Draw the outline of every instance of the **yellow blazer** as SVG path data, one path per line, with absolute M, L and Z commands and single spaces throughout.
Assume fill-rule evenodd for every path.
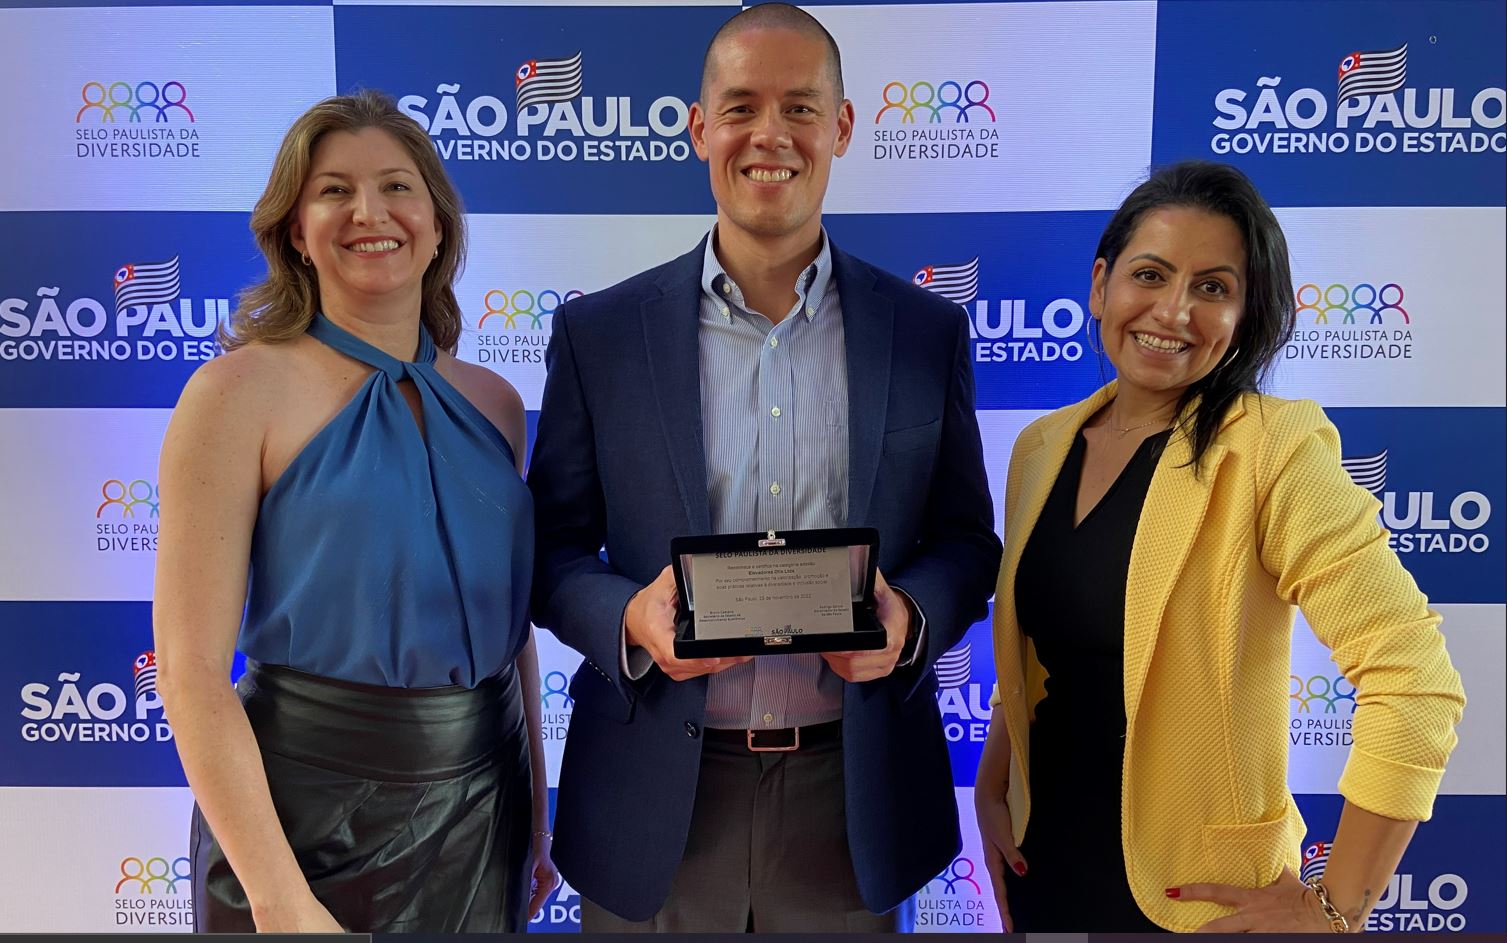
M 1164 888 L 1204 880 L 1253 887 L 1272 883 L 1285 865 L 1297 873 L 1305 826 L 1287 788 L 1290 653 L 1295 604 L 1300 608 L 1344 675 L 1357 689 L 1352 749 L 1338 788 L 1347 800 L 1382 816 L 1407 820 L 1428 819 L 1464 704 L 1463 692 L 1426 599 L 1389 547 L 1373 495 L 1353 484 L 1341 465 L 1339 435 L 1316 403 L 1249 395 L 1232 406 L 1196 477 L 1188 440 L 1175 432 L 1152 476 L 1130 557 L 1125 606 L 1124 698 L 1128 722 L 1122 780 L 1122 847 L 1130 886 L 1142 912 L 1164 928 L 1188 931 L 1231 910 L 1216 904 L 1168 900 Z M 1012 454 L 1006 491 L 1004 557 L 995 603 L 996 700 L 1013 749 L 1008 798 L 1017 843 L 1024 839 L 1030 818 L 1028 727 L 1046 675 L 1016 620 L 1015 578 L 1021 555 L 1079 428 L 1114 395 L 1114 383 L 1084 401 L 1041 418 L 1022 431 Z

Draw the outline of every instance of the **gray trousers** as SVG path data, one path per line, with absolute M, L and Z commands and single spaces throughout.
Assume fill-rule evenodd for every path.
M 847 842 L 841 743 L 830 743 L 786 753 L 752 753 L 745 748 L 707 740 L 703 748 L 697 792 L 686 850 L 663 908 L 647 921 L 627 921 L 582 898 L 581 913 L 582 932 L 896 932 L 910 929 L 914 914 L 910 902 L 882 916 L 868 911 L 860 900 Z

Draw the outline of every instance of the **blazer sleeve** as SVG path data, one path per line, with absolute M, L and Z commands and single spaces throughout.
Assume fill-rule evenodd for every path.
M 956 644 L 971 625 L 985 615 L 1001 559 L 1001 541 L 994 531 L 992 506 L 975 407 L 974 382 L 966 318 L 959 316 L 938 454 L 926 498 L 923 529 L 917 546 L 905 565 L 886 578 L 912 597 L 926 619 L 925 647 L 910 666 L 895 673 L 905 684 L 907 695 L 914 694 L 936 660 Z
M 622 621 L 628 601 L 643 585 L 615 571 L 600 555 L 606 536 L 605 498 L 599 474 L 592 422 L 572 341 L 567 306 L 561 306 L 554 316 L 552 337 L 546 352 L 547 375 L 528 481 L 535 502 L 536 534 L 533 603 L 534 622 L 552 630 L 563 642 L 575 649 L 631 703 L 634 692 L 622 674 L 620 660 Z
M 1348 801 L 1379 815 L 1400 820 L 1428 820 L 1447 759 L 1457 741 L 1455 730 L 1463 709 L 1465 695 L 1438 628 L 1440 619 L 1388 544 L 1388 535 L 1376 519 L 1380 505 L 1373 495 L 1352 482 L 1342 466 L 1339 434 L 1316 403 L 1304 400 L 1266 409 L 1269 426 L 1262 438 L 1257 465 L 1258 481 L 1268 483 L 1260 501 L 1257 521 L 1260 559 L 1277 581 L 1279 596 L 1302 609 L 1319 640 L 1332 650 L 1332 660 L 1356 690 L 1352 748 L 1338 788 Z

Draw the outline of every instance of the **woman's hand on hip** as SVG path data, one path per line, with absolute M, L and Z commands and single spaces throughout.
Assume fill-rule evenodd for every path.
M 1238 932 L 1333 932 L 1315 894 L 1289 869 L 1285 867 L 1276 881 L 1264 887 L 1254 889 L 1214 883 L 1194 883 L 1166 889 L 1167 896 L 1178 901 L 1205 901 L 1235 908 L 1235 913 L 1208 922 L 1199 927 L 1199 932 L 1233 933 Z

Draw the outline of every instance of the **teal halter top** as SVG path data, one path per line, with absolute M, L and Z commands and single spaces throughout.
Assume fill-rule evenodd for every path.
M 313 437 L 261 500 L 252 543 L 247 607 L 237 646 L 250 659 L 336 679 L 392 687 L 475 686 L 512 662 L 526 641 L 533 546 L 532 498 L 516 469 L 513 451 L 496 427 L 436 371 L 434 343 L 422 326 L 416 360 L 402 362 L 316 315 L 307 332 L 327 346 L 375 368 L 348 405 Z M 423 432 L 398 385 L 410 380 L 422 399 Z

